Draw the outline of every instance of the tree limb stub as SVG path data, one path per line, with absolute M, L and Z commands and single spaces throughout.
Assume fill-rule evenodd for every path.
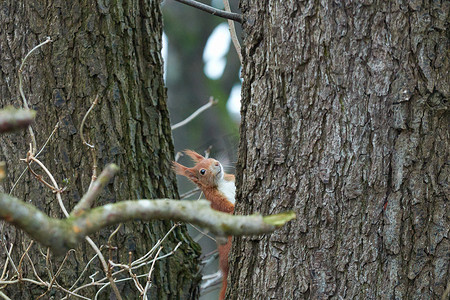
M 264 217 L 260 215 L 240 216 L 226 214 L 212 209 L 209 202 L 205 200 L 191 201 L 182 201 L 169 199 L 124 201 L 95 208 L 84 212 L 78 216 L 73 216 L 63 220 L 51 218 L 40 211 L 34 206 L 18 199 L 5 194 L 0 194 L 0 218 L 25 231 L 30 237 L 51 249 L 56 255 L 61 255 L 81 242 L 84 237 L 98 231 L 107 226 L 138 219 L 143 220 L 171 220 L 192 223 L 207 228 L 218 236 L 237 235 L 255 235 L 273 232 L 277 228 L 295 217 L 295 213 L 285 213 L 275 216 L 276 222 L 266 222 Z

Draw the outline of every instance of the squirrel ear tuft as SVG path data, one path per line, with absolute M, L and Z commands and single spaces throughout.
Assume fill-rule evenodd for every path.
M 185 150 L 184 153 L 190 157 L 191 157 L 192 160 L 197 163 L 205 159 L 206 158 L 196 152 L 191 150 Z
M 186 169 L 188 169 L 188 168 L 174 161 L 172 162 L 173 170 L 174 170 L 176 174 L 186 176 Z
M 172 162 L 173 168 L 173 170 L 177 173 L 175 174 L 181 175 L 186 177 L 193 182 L 197 184 L 199 182 L 197 176 L 196 178 L 195 172 L 191 169 L 184 166 L 174 161 Z

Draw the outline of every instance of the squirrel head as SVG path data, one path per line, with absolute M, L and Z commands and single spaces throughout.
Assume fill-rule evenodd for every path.
M 184 153 L 190 157 L 197 164 L 193 167 L 191 169 L 176 162 L 173 162 L 173 167 L 176 173 L 177 174 L 182 175 L 186 177 L 200 187 L 201 189 L 206 188 L 217 187 L 220 180 L 224 179 L 224 170 L 220 162 L 214 159 L 210 158 L 206 158 L 192 150 L 185 150 Z

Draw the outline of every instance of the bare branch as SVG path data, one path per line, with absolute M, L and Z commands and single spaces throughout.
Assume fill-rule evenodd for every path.
M 23 90 L 23 79 L 22 75 L 23 71 L 23 68 L 27 59 L 31 54 L 33 52 L 37 49 L 46 44 L 52 41 L 50 37 L 46 37 L 48 38 L 43 42 L 36 46 L 31 50 L 28 53 L 23 60 L 21 65 L 18 71 L 19 83 L 19 91 L 21 95 L 23 102 L 24 108 L 29 111 L 29 108 L 27 100 Z M 31 126 L 28 126 L 29 131 L 32 142 L 33 147 L 32 148 L 32 153 L 35 154 L 37 149 L 36 139 L 33 130 Z
M 218 272 L 208 275 L 206 275 L 202 276 L 202 281 L 203 281 L 200 287 L 200 293 L 202 296 L 216 289 L 218 289 L 218 285 L 221 283 L 222 279 L 223 276 L 221 271 L 219 270 Z
M 209 99 L 208 103 L 204 105 L 198 109 L 186 119 L 176 124 L 171 126 L 171 129 L 174 130 L 185 125 L 191 121 L 201 113 L 207 109 L 218 103 L 218 100 L 216 100 L 211 96 Z
M 83 144 L 84 144 L 91 148 L 94 148 L 94 145 L 87 143 L 84 137 L 84 132 L 83 134 L 84 126 L 85 122 L 88 116 L 91 111 L 95 106 L 98 102 L 99 96 L 97 95 L 95 99 L 86 113 L 83 118 L 80 127 L 80 136 L 82 140 Z
M 241 47 L 238 39 L 237 36 L 234 24 L 235 23 L 230 20 L 228 20 L 228 22 L 231 38 L 236 51 L 242 67 L 243 57 L 242 59 Z M 231 12 L 231 10 L 230 5 L 228 0 L 223 0 L 225 11 L 230 12 Z
M 155 264 L 159 255 L 159 254 L 163 248 L 162 245 L 157 252 L 154 259 L 147 277 L 147 280 L 144 291 L 143 292 L 143 299 L 148 299 L 146 295 L 148 290 L 151 286 L 151 276 L 153 272 Z M 180 241 L 178 245 L 182 244 L 181 243 Z
M 103 191 L 104 188 L 119 170 L 118 166 L 114 164 L 108 164 L 99 176 L 96 181 L 94 181 L 91 187 L 87 193 L 86 193 L 75 207 L 71 213 L 71 214 L 75 216 L 81 214 L 85 210 L 90 209 L 92 206 L 94 201 L 98 198 L 99 194 Z
M 65 216 L 68 217 L 69 215 L 63 203 L 61 195 L 62 190 L 59 187 L 56 181 L 51 173 L 45 166 L 42 162 L 36 158 L 31 154 L 26 160 L 30 159 L 34 162 L 38 164 L 45 172 L 50 179 L 53 185 L 52 189 L 56 194 L 57 199 L 60 206 Z
M 118 300 L 122 300 L 122 298 L 116 284 L 115 285 L 114 278 L 110 275 L 109 268 L 109 267 L 103 255 L 97 246 L 92 240 L 90 237 L 86 236 L 85 238 L 86 240 L 94 250 L 98 256 L 103 267 L 105 274 L 109 281 L 112 289 L 115 295 Z
M 57 123 L 51 134 L 49 136 L 44 144 L 36 155 L 33 156 L 36 158 L 40 155 L 47 145 L 59 126 L 59 122 L 57 122 Z M 17 185 L 25 173 L 28 168 L 27 166 L 22 172 L 16 181 L 13 185 L 9 193 L 11 195 Z
M 98 93 L 95 99 L 86 113 L 83 118 L 80 127 L 80 136 L 82 141 L 84 145 L 88 146 L 91 151 L 92 158 L 93 162 L 93 173 L 91 178 L 91 182 L 89 187 L 89 191 L 90 190 L 94 182 L 97 178 L 97 159 L 95 151 L 95 146 L 92 144 L 90 144 L 85 140 L 84 135 L 84 125 L 87 118 L 89 114 L 98 102 L 99 98 Z
M 2 243 L 5 248 L 7 256 L 7 259 L 5 264 L 4 267 L 2 274 L 0 278 L 0 282 L 4 278 L 6 273 L 7 267 L 10 260 L 16 273 L 19 274 L 17 269 L 14 264 L 14 263 L 11 258 L 11 254 L 13 249 L 14 244 L 11 243 L 9 251 L 8 250 L 5 243 L 4 242 L 2 237 Z
M 0 297 L 1 297 L 6 300 L 11 300 L 7 295 L 0 291 Z
M 59 121 L 58 121 L 55 126 L 53 130 L 47 139 L 44 144 L 41 148 L 36 155 L 33 156 L 37 158 L 45 148 L 54 134 L 55 134 L 56 131 L 59 127 Z
M 294 212 L 264 217 L 260 215 L 240 216 L 232 215 L 214 210 L 210 207 L 210 202 L 205 200 L 193 201 L 181 201 L 168 199 L 124 201 L 92 209 L 79 216 L 72 216 L 65 220 L 50 218 L 35 207 L 16 198 L 5 194 L 0 194 L 0 218 L 25 231 L 35 240 L 46 246 L 50 247 L 55 254 L 64 254 L 67 250 L 75 247 L 85 236 L 98 231 L 104 227 L 137 219 L 144 220 L 151 220 L 155 219 L 188 222 L 207 228 L 217 236 L 240 235 L 253 235 L 269 233 L 295 217 Z
M 241 23 L 243 23 L 243 19 L 242 15 L 234 13 L 223 11 L 207 5 L 193 0 L 174 0 L 176 1 L 190 6 L 214 15 L 227 19 L 235 21 Z
M 32 240 L 29 245 L 25 251 L 22 255 L 20 260 L 19 261 L 18 267 L 19 273 L 19 278 L 22 278 L 22 267 L 21 269 L 22 263 L 24 259 L 34 242 L 33 240 Z

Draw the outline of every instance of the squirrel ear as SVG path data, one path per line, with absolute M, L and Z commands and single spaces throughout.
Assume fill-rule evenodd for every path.
M 196 152 L 191 150 L 185 150 L 184 153 L 190 157 L 191 157 L 192 160 L 197 163 L 205 159 L 206 158 Z
M 187 177 L 186 173 L 186 169 L 188 169 L 188 168 L 174 161 L 172 163 L 173 167 L 173 171 L 174 170 L 176 174 L 185 176 Z
M 186 177 L 190 180 L 197 184 L 198 183 L 198 179 L 195 175 L 195 172 L 188 168 L 174 161 L 171 163 L 173 164 L 173 168 L 176 173 L 176 174 L 181 175 Z

